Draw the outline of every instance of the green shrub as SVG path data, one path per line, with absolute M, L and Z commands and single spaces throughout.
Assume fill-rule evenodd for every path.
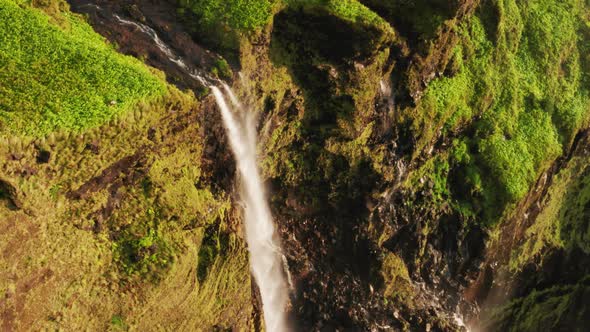
M 226 60 L 222 58 L 223 59 L 220 59 L 216 60 L 212 69 L 212 73 L 216 76 L 223 79 L 227 79 L 231 78 L 233 74 L 231 69 L 229 65 Z
M 139 278 L 154 282 L 160 281 L 163 272 L 167 270 L 172 263 L 174 258 L 172 248 L 162 236 L 160 232 L 152 222 L 143 222 L 139 221 L 134 226 L 129 227 L 122 231 L 118 238 L 113 244 L 114 259 L 119 265 L 121 269 L 131 280 Z
M 126 330 L 129 328 L 128 327 L 123 318 L 121 315 L 113 315 L 111 319 L 111 326 L 117 330 Z
M 272 10 L 274 1 L 270 0 L 180 0 L 179 5 L 181 9 L 185 10 L 187 9 L 194 13 L 199 21 L 197 24 L 203 27 L 226 26 L 236 30 L 246 32 L 258 29 L 264 26 L 270 21 L 272 14 Z

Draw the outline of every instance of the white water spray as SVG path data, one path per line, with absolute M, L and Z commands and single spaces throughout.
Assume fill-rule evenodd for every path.
M 283 269 L 283 263 L 279 243 L 270 211 L 266 199 L 264 189 L 257 166 L 255 123 L 252 116 L 246 116 L 242 122 L 237 121 L 226 101 L 223 92 L 213 85 L 211 88 L 221 112 L 231 146 L 235 156 L 243 187 L 241 197 L 244 202 L 246 237 L 250 254 L 251 271 L 259 287 L 262 300 L 266 330 L 270 332 L 278 332 L 287 331 L 287 319 L 285 310 L 288 299 L 287 286 Z M 224 88 L 234 107 L 241 108 L 241 104 L 230 88 L 224 84 Z

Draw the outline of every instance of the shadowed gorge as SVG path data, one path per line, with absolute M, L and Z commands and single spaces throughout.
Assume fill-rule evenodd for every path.
M 586 0 L 455 0 L 451 1 L 363 0 L 0 0 L 0 331 L 59 330 L 136 331 L 585 331 L 590 324 L 590 6 Z

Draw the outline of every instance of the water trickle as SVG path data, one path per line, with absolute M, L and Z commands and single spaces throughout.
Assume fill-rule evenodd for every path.
M 454 319 L 456 324 L 460 327 L 464 328 L 467 332 L 475 332 L 467 326 L 463 319 L 462 315 L 458 314 L 460 313 L 455 313 L 453 316 Z
M 174 63 L 193 78 L 201 82 L 202 84 L 207 85 L 206 80 L 200 75 L 195 71 L 190 68 L 183 59 L 179 56 L 165 43 L 161 39 L 158 35 L 156 31 L 150 27 L 141 23 L 128 20 L 123 18 L 116 14 L 114 14 L 115 19 L 119 21 L 120 23 L 133 26 L 137 28 L 141 31 L 149 36 L 154 42 L 161 52 L 165 54 L 168 59 L 169 60 Z
M 387 82 L 383 80 L 380 80 L 380 90 L 382 98 L 385 100 L 388 106 L 393 107 L 395 103 L 393 92 L 391 84 L 391 80 Z
M 257 166 L 256 147 L 255 122 L 251 116 L 246 116 L 241 124 L 237 119 L 228 104 L 222 91 L 217 87 L 211 86 L 214 95 L 221 112 L 232 150 L 235 156 L 242 184 L 241 198 L 244 202 L 246 236 L 250 257 L 252 273 L 259 287 L 262 300 L 266 331 L 287 331 L 287 319 L 285 310 L 288 299 L 287 285 L 285 279 L 284 264 L 279 242 L 271 214 L 266 199 L 264 189 Z M 234 107 L 241 108 L 241 104 L 229 86 L 223 85 Z

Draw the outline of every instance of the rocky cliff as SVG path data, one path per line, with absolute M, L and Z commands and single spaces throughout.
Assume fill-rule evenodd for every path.
M 292 281 L 289 310 L 294 331 L 525 331 L 552 330 L 583 331 L 590 323 L 590 227 L 590 120 L 590 4 L 583 0 L 518 0 L 390 1 L 364 0 L 184 0 L 174 1 L 32 0 L 0 0 L 0 292 L 0 324 L 4 330 L 77 329 L 104 330 L 260 330 L 264 326 L 257 286 L 250 277 L 234 163 L 213 97 L 194 73 L 229 82 L 258 118 L 259 158 Z

